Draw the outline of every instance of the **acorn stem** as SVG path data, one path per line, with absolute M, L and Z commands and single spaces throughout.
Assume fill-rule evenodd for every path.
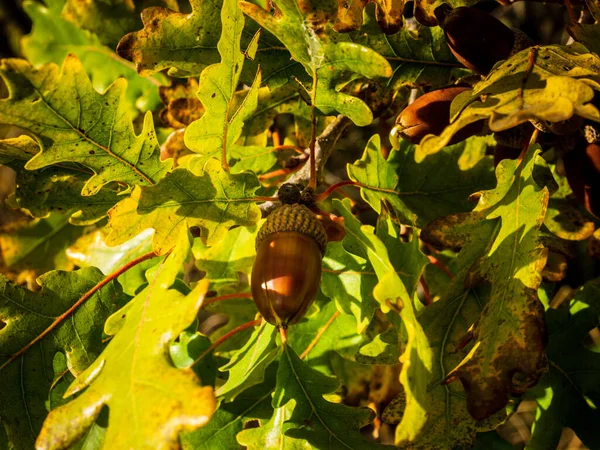
M 335 191 L 340 188 L 344 186 L 353 186 L 362 187 L 362 184 L 351 180 L 348 180 L 336 183 L 328 187 L 324 192 L 320 193 L 315 196 L 315 202 L 321 202 L 325 200 Z
M 283 345 L 287 345 L 287 328 L 279 327 L 279 331 Z

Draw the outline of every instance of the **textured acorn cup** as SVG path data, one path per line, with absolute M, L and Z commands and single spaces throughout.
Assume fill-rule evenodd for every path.
M 482 75 L 487 75 L 496 63 L 507 58 L 511 55 L 515 41 L 515 33 L 500 21 L 491 15 L 475 8 L 467 7 L 459 7 L 452 10 L 446 5 L 435 10 L 445 34 L 450 49 L 456 58 L 467 68 Z
M 395 141 L 399 137 L 412 143 L 418 145 L 425 136 L 429 134 L 440 135 L 450 121 L 450 109 L 452 101 L 460 94 L 471 89 L 470 87 L 454 86 L 435 90 L 421 96 L 403 110 L 396 119 L 396 125 L 392 130 L 390 140 Z M 465 127 L 455 134 L 448 145 L 460 142 L 480 132 L 483 127 L 483 121 L 479 121 Z M 399 143 L 393 146 L 399 148 Z
M 306 206 L 298 204 L 284 204 L 269 215 L 265 223 L 259 231 L 256 241 L 257 254 L 251 277 L 251 290 L 257 308 L 266 321 L 276 326 L 284 328 L 299 321 L 304 315 L 318 293 L 321 276 L 321 266 L 327 243 L 327 236 L 324 227 L 312 214 Z

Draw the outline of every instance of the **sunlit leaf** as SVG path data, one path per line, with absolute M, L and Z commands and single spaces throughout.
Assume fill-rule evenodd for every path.
M 15 360 L 0 369 L 0 417 L 5 427 L 10 441 L 16 449 L 32 449 L 47 413 L 45 402 L 49 395 L 53 379 L 53 358 L 57 352 L 65 352 L 68 369 L 75 375 L 82 373 L 102 351 L 102 327 L 105 319 L 116 310 L 120 303 L 121 293 L 117 284 L 111 283 L 93 296 L 30 349 Z M 0 330 L 0 365 L 7 362 L 9 356 L 20 350 L 41 333 L 97 283 L 104 278 L 96 268 L 85 268 L 75 272 L 52 271 L 37 279 L 43 289 L 36 294 L 17 285 L 0 275 L 0 315 L 3 326 Z
M 55 64 L 48 64 L 36 69 L 21 59 L 4 59 L 0 68 L 0 74 L 8 86 L 10 94 L 9 98 L 0 100 L 0 121 L 27 129 L 37 137 L 42 150 L 26 163 L 26 168 L 32 170 L 63 162 L 77 162 L 95 172 L 83 186 L 82 195 L 94 195 L 106 184 L 113 181 L 131 184 L 152 185 L 162 178 L 170 166 L 159 162 L 159 150 L 150 113 L 145 116 L 144 125 L 141 135 L 136 135 L 127 113 L 124 98 L 126 83 L 125 79 L 117 79 L 103 95 L 95 91 L 80 62 L 75 56 L 67 56 L 61 70 Z

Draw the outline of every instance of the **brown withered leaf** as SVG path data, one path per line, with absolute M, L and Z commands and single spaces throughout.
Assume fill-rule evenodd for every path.
M 198 82 L 196 78 L 189 78 L 183 83 L 174 82 L 169 86 L 159 86 L 159 94 L 165 108 L 160 111 L 160 119 L 167 125 L 173 128 L 179 129 L 185 127 L 202 116 L 204 112 L 204 108 L 201 102 L 197 99 L 196 93 L 198 90 Z
M 465 276 L 464 288 L 471 289 L 481 284 L 490 284 L 489 297 L 479 317 L 470 327 L 459 348 L 472 341 L 468 354 L 446 377 L 447 382 L 459 378 L 467 394 L 467 410 L 475 420 L 485 419 L 504 407 L 512 394 L 518 394 L 537 382 L 544 368 L 545 327 L 543 307 L 538 298 L 537 292 L 548 251 L 541 242 L 540 231 L 546 212 L 549 196 L 548 187 L 538 185 L 539 177 L 533 173 L 544 167 L 544 162 L 538 155 L 538 146 L 531 147 L 523 160 L 503 160 L 496 170 L 498 183 L 495 189 L 479 193 L 479 204 L 472 213 L 436 220 L 427 226 L 420 237 L 431 244 L 455 247 L 463 246 L 461 253 L 472 251 L 472 243 L 477 242 L 478 224 L 491 222 L 494 229 L 485 245 L 474 260 Z M 444 239 L 437 239 L 443 230 L 445 234 Z
M 403 22 L 402 15 L 406 0 L 338 0 L 338 7 L 337 18 L 334 28 L 339 32 L 347 32 L 358 29 L 362 25 L 363 19 L 363 9 L 370 3 L 375 3 L 375 13 L 377 22 L 385 34 L 393 34 L 399 31 L 402 27 Z

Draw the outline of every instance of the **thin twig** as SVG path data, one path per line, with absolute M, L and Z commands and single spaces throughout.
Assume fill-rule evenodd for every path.
M 322 336 L 332 324 L 335 320 L 341 313 L 337 310 L 331 317 L 325 325 L 319 329 L 318 333 L 308 346 L 299 357 L 300 359 L 304 359 L 316 345 Z
M 453 280 L 454 276 L 447 266 L 433 256 L 429 255 L 427 255 L 428 258 L 431 264 L 439 268 L 445 273 Z
M 315 196 L 315 200 L 318 202 L 324 201 L 326 199 L 336 190 L 344 186 L 348 186 L 349 185 L 353 186 L 362 187 L 362 184 L 351 180 L 345 180 L 347 181 L 342 181 L 335 184 L 327 188 L 324 192 L 320 193 Z
M 55 319 L 53 323 L 29 343 L 13 355 L 5 362 L 0 367 L 0 371 L 1 371 L 20 356 L 29 350 L 34 345 L 42 339 L 59 325 L 65 318 L 69 316 L 100 289 L 110 282 L 115 279 L 128 270 L 146 260 L 159 256 L 152 251 L 142 255 L 129 262 L 109 275 L 88 291 L 75 303 L 66 311 Z
M 260 325 L 263 319 L 257 319 L 245 323 L 233 329 L 224 335 L 212 344 L 192 363 L 190 367 L 194 366 L 198 363 L 205 357 L 223 343 L 236 334 L 246 329 L 256 326 Z

